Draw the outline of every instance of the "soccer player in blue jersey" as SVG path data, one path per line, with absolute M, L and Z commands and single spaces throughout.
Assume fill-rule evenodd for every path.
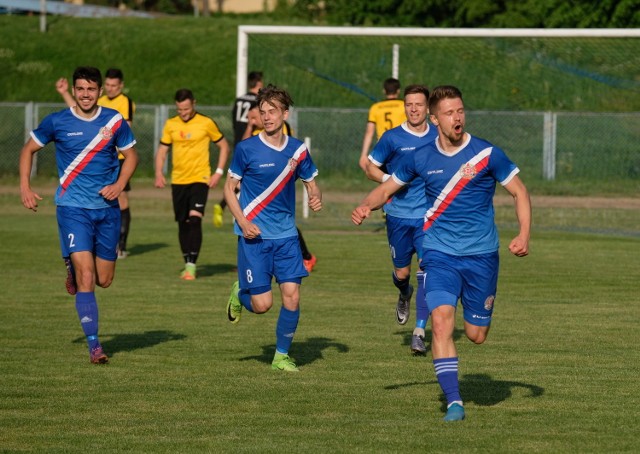
M 421 261 L 423 236 L 423 219 L 426 208 L 426 199 L 423 181 L 415 179 L 404 189 L 398 192 L 383 206 L 388 240 L 394 269 L 392 276 L 393 283 L 399 291 L 396 313 L 397 322 L 402 325 L 406 324 L 409 318 L 411 297 L 414 289 L 410 284 L 411 264 L 414 253 Z M 437 129 L 427 123 L 429 90 L 425 85 L 408 85 L 404 91 L 404 106 L 407 120 L 399 126 L 385 132 L 377 143 L 369 157 L 366 173 L 369 179 L 382 183 L 388 179 L 406 155 L 414 153 L 424 144 L 434 141 L 437 136 Z M 411 342 L 411 350 L 416 354 L 423 354 L 427 351 L 424 342 L 426 323 L 429 315 L 424 294 L 424 273 L 420 269 L 417 273 L 416 312 L 416 323 Z
M 424 180 L 428 207 L 424 219 L 425 236 L 421 266 L 425 273 L 426 298 L 432 321 L 432 354 L 436 376 L 447 401 L 446 421 L 458 421 L 464 419 L 465 413 L 459 387 L 457 350 L 453 338 L 457 302 L 460 298 L 464 313 L 464 327 L 466 336 L 477 345 L 483 343 L 488 335 L 496 296 L 499 258 L 498 234 L 494 219 L 493 197 L 497 181 L 513 196 L 520 231 L 510 242 L 509 251 L 520 258 L 528 254 L 531 222 L 531 206 L 528 191 L 518 175 L 519 169 L 499 147 L 465 132 L 465 110 L 460 90 L 452 86 L 442 86 L 434 89 L 430 96 L 429 105 L 431 122 L 438 128 L 438 139 L 406 158 L 388 180 L 372 191 L 352 213 L 352 221 L 358 226 L 374 210 L 380 208 L 387 199 L 415 178 Z
M 74 106 L 47 116 L 31 134 L 20 154 L 20 186 L 22 203 L 26 208 L 36 211 L 41 197 L 30 187 L 30 175 L 34 154 L 51 141 L 56 144 L 56 160 L 60 182 L 55 198 L 59 236 L 63 258 L 71 260 L 77 288 L 76 309 L 88 344 L 91 362 L 95 364 L 107 363 L 108 359 L 98 339 L 98 308 L 94 291 L 96 285 L 105 288 L 111 284 L 114 277 L 121 218 L 117 199 L 134 173 L 138 159 L 135 147 L 136 142 L 129 126 L 120 113 L 115 110 L 98 106 L 97 101 L 102 92 L 102 78 L 99 69 L 91 67 L 77 67 L 73 75 L 73 95 L 76 101 Z M 118 160 L 118 150 L 125 156 L 121 170 Z
M 238 280 L 234 283 L 227 307 L 227 316 L 230 322 L 235 324 L 239 322 L 243 308 L 258 315 L 266 312 L 273 306 L 272 281 L 274 277 L 280 288 L 282 303 L 276 329 L 276 350 L 272 363 L 272 369 L 295 372 L 299 370 L 293 359 L 288 355 L 296 330 L 300 314 L 299 308 L 300 284 L 308 274 L 304 267 L 295 222 L 295 180 L 301 178 L 309 194 L 309 206 L 314 212 L 322 209 L 322 196 L 315 179 L 318 172 L 304 143 L 283 133 L 283 126 L 289 115 L 289 108 L 293 103 L 287 92 L 270 84 L 259 91 L 257 100 L 264 129 L 261 133 L 237 144 L 224 188 L 224 194 L 229 208 L 235 219 L 234 231 L 238 238 Z M 235 191 L 242 181 L 239 201 L 235 195 Z

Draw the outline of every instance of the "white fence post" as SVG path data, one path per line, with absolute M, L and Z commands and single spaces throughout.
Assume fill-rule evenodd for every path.
M 307 190 L 305 185 L 303 183 L 302 211 L 303 219 L 308 219 L 309 215 L 309 208 L 308 201 L 309 199 Z M 310 149 L 310 145 L 311 141 L 310 137 L 305 137 L 304 142 L 307 149 L 308 150 Z
M 543 179 L 552 181 L 555 180 L 556 172 L 556 142 L 557 120 L 557 114 L 552 112 L 545 112 L 544 116 L 543 137 Z

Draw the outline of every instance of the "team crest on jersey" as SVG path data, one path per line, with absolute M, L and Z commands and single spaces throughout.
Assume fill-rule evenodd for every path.
M 471 179 L 476 175 L 476 171 L 475 166 L 472 165 L 468 163 L 465 163 L 460 169 L 460 176 L 464 179 Z
M 298 161 L 293 158 L 292 157 L 289 161 L 289 166 L 292 171 L 296 171 L 295 170 L 298 164 Z
M 485 310 L 490 310 L 492 309 L 494 304 L 495 296 L 491 295 L 485 300 L 484 306 Z
M 105 126 L 106 127 L 101 128 L 100 133 L 103 139 L 105 140 L 109 140 L 113 137 L 113 133 L 111 129 Z

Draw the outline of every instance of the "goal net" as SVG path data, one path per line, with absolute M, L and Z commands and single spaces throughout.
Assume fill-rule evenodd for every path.
M 640 124 L 640 29 L 444 29 L 241 26 L 238 31 L 237 93 L 245 93 L 247 71 L 262 70 L 266 81 L 287 88 L 296 103 L 292 121 L 297 136 L 310 138 L 314 157 L 324 176 L 334 173 L 362 178 L 357 164 L 369 105 L 382 98 L 382 82 L 388 77 L 397 76 L 403 85 L 422 83 L 432 87 L 444 84 L 456 85 L 462 90 L 467 110 L 467 130 L 501 146 L 523 170 L 526 180 L 561 181 L 578 187 L 577 182 L 636 181 L 640 176 L 640 158 L 637 152 Z M 607 150 L 607 160 L 602 160 L 603 150 Z

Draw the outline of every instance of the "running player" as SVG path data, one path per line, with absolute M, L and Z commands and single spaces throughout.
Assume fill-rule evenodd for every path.
M 102 75 L 96 67 L 77 67 L 73 75 L 73 88 L 74 106 L 47 116 L 31 134 L 20 154 L 20 183 L 22 203 L 26 208 L 36 211 L 41 197 L 30 188 L 30 177 L 33 155 L 51 141 L 56 144 L 56 160 L 60 182 L 55 197 L 59 236 L 63 258 L 68 259 L 72 265 L 71 270 L 76 299 L 76 310 L 87 341 L 91 363 L 105 364 L 109 360 L 98 339 L 98 309 L 95 293 L 95 286 L 108 287 L 113 281 L 117 256 L 118 237 L 120 229 L 120 211 L 118 205 L 118 197 L 135 170 L 138 159 L 134 146 L 136 142 L 129 126 L 120 113 L 112 109 L 98 106 L 97 101 L 102 91 Z M 124 155 L 124 162 L 120 170 L 118 163 L 118 150 Z
M 282 303 L 276 329 L 276 350 L 272 363 L 272 369 L 295 372 L 299 370 L 293 359 L 288 355 L 296 330 L 299 318 L 299 288 L 303 277 L 309 276 L 303 265 L 295 223 L 295 179 L 301 178 L 309 193 L 309 206 L 314 212 L 322 209 L 321 192 L 315 181 L 318 172 L 304 143 L 283 133 L 283 125 L 288 116 L 292 100 L 287 92 L 274 86 L 270 85 L 258 92 L 258 103 L 264 131 L 238 144 L 235 151 L 224 188 L 224 194 L 229 208 L 235 219 L 234 231 L 238 236 L 238 280 L 234 283 L 227 307 L 227 316 L 230 322 L 235 324 L 239 322 L 243 308 L 258 314 L 267 312 L 273 306 L 272 281 L 274 276 L 280 287 Z M 236 199 L 235 190 L 242 181 L 240 200 Z
M 98 105 L 111 108 L 117 110 L 123 117 L 131 128 L 135 111 L 135 103 L 123 92 L 124 86 L 124 76 L 122 71 L 117 68 L 110 68 L 105 72 L 104 89 L 104 93 L 98 100 Z M 131 188 L 128 180 L 125 188 L 118 198 L 121 212 L 121 227 L 118 248 L 118 258 L 121 259 L 128 256 L 127 243 L 130 227 L 131 218 L 130 211 L 129 198 L 128 194 Z M 67 79 L 61 77 L 56 84 L 56 88 L 69 107 L 74 107 L 75 101 L 69 92 Z M 122 166 L 124 159 L 124 155 L 120 152 L 118 156 L 120 166 Z
M 403 325 L 408 322 L 410 311 L 410 300 L 414 290 L 410 283 L 412 257 L 416 254 L 419 262 L 422 257 L 423 229 L 423 218 L 427 207 L 423 181 L 416 179 L 396 194 L 384 206 L 387 235 L 394 269 L 392 276 L 393 283 L 400 292 L 396 308 L 396 322 Z M 410 85 L 404 89 L 404 107 L 407 120 L 399 126 L 385 132 L 380 139 L 369 156 L 369 162 L 367 166 L 367 177 L 382 184 L 396 170 L 404 157 L 417 152 L 422 145 L 434 141 L 437 136 L 437 129 L 427 123 L 429 90 L 424 85 Z M 426 354 L 426 347 L 424 343 L 425 331 L 428 313 L 424 296 L 424 274 L 420 269 L 417 273 L 416 312 L 416 324 L 412 335 L 411 350 L 416 354 Z
M 425 272 L 426 301 L 431 314 L 432 326 L 432 354 L 436 376 L 447 401 L 446 421 L 458 421 L 466 418 L 459 387 L 457 350 L 453 338 L 457 302 L 460 298 L 464 313 L 464 327 L 466 336 L 477 345 L 483 343 L 488 335 L 496 296 L 499 258 L 498 234 L 494 219 L 493 199 L 496 183 L 500 183 L 514 199 L 519 232 L 509 245 L 510 252 L 519 257 L 528 255 L 531 220 L 531 206 L 528 191 L 518 176 L 519 169 L 499 147 L 465 132 L 465 110 L 460 90 L 452 86 L 442 86 L 434 89 L 430 96 L 429 105 L 431 122 L 438 128 L 438 139 L 407 157 L 389 179 L 372 191 L 352 213 L 352 221 L 359 226 L 374 209 L 380 208 L 388 198 L 413 179 L 419 177 L 425 182 L 428 209 L 425 215 L 423 259 L 420 265 Z

